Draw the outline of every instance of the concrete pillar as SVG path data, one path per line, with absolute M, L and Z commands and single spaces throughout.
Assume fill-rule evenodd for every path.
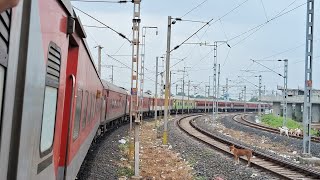
M 293 110 L 293 106 L 292 105 L 294 104 L 290 103 L 287 103 L 287 118 L 291 118 L 292 120 Z
M 320 121 L 320 104 L 312 104 L 312 123 L 319 123 Z
M 277 116 L 280 116 L 280 104 L 281 106 L 280 102 L 273 102 L 272 108 L 273 110 L 273 114 Z
M 302 122 L 302 113 L 301 109 L 302 111 L 301 105 L 302 107 L 302 103 L 296 103 L 295 105 L 295 109 L 294 113 L 295 117 L 295 120 L 299 122 Z

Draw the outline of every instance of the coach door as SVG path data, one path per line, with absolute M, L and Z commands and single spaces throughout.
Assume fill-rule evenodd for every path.
M 75 179 L 74 173 L 71 169 L 69 170 L 68 168 L 70 164 L 71 160 L 70 155 L 71 150 L 70 148 L 72 143 L 74 139 L 78 138 L 79 132 L 79 126 L 77 126 L 77 129 L 73 129 L 72 126 L 75 114 L 76 101 L 77 93 L 77 73 L 78 61 L 79 49 L 78 44 L 75 38 L 71 34 L 69 37 L 69 43 L 68 54 L 66 74 L 66 85 L 65 96 L 64 111 L 64 115 L 62 127 L 62 132 L 61 141 L 59 171 L 58 175 L 58 179 Z

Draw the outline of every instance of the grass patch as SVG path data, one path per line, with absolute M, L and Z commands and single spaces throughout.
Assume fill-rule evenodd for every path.
M 119 149 L 123 155 L 127 156 L 129 152 L 129 138 L 127 137 L 125 138 L 123 138 L 127 141 L 123 144 L 120 143 L 118 146 Z
M 278 128 L 278 127 L 282 127 L 283 121 L 283 117 L 279 116 L 279 117 L 272 114 L 262 115 L 262 123 L 271 127 Z M 294 129 L 298 128 L 303 129 L 303 127 L 301 123 L 293 120 L 291 118 L 287 118 L 287 127 L 290 129 Z M 317 133 L 315 130 L 311 129 L 311 133 L 312 135 L 316 135 Z
M 208 179 L 203 176 L 197 176 L 193 179 L 196 180 L 205 180 Z
M 121 167 L 117 170 L 118 174 L 119 177 L 123 176 L 130 177 L 134 175 L 134 170 L 127 167 Z

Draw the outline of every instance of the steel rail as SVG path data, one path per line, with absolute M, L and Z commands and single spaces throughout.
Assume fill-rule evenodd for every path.
M 271 156 L 267 154 L 256 151 L 254 151 L 255 158 L 250 159 L 253 165 L 271 172 L 283 178 L 288 179 L 320 179 L 320 172 L 318 172 L 282 159 Z M 190 136 L 193 137 L 199 141 L 201 141 L 210 146 L 229 155 L 233 156 L 229 150 L 228 145 L 234 144 L 237 148 L 248 148 L 236 143 L 232 142 L 217 136 L 195 125 L 195 120 L 203 115 L 190 115 L 192 116 L 183 117 L 177 121 L 177 125 L 179 128 Z M 241 160 L 245 160 L 242 157 Z

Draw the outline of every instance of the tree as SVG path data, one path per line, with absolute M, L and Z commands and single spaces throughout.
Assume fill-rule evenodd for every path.
M 253 97 L 248 101 L 251 102 L 257 102 L 258 100 L 258 98 L 257 97 Z
M 178 91 L 177 96 L 185 96 L 185 93 L 181 92 L 179 92 Z

